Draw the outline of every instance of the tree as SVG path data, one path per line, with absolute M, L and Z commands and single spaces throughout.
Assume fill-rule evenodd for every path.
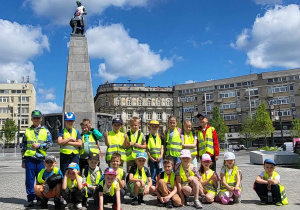
M 247 142 L 247 146 L 248 148 L 248 143 L 251 142 L 257 138 L 257 136 L 255 132 L 254 131 L 253 125 L 254 127 L 253 119 L 250 117 L 246 117 L 245 122 L 241 124 L 241 131 L 239 132 L 241 136 L 243 136 L 245 141 Z
M 256 110 L 254 115 L 253 116 L 253 130 L 256 135 L 263 136 L 264 138 L 264 146 L 267 146 L 267 137 L 271 135 L 275 130 L 275 129 L 273 126 L 272 120 L 270 118 L 269 114 L 266 109 L 266 104 L 264 103 L 260 103 L 260 104 Z
M 297 137 L 299 138 L 300 136 L 300 123 L 299 119 L 295 118 L 292 122 L 292 130 L 291 128 L 292 135 L 294 138 Z
M 213 115 L 209 122 L 210 125 L 215 128 L 219 139 L 222 141 L 224 141 L 225 137 L 225 133 L 228 133 L 229 131 L 229 127 L 225 125 L 223 116 L 221 118 L 219 107 L 217 107 L 217 106 L 213 108 Z
M 18 130 L 17 126 L 15 124 L 14 120 L 7 118 L 3 127 L 1 131 L 1 133 L 4 133 L 5 139 L 5 144 L 11 143 L 15 139 L 15 135 Z

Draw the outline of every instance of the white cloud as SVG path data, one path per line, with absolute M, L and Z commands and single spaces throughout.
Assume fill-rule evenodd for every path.
M 49 19 L 53 24 L 64 25 L 68 25 L 71 18 L 72 17 L 77 6 L 76 1 L 64 0 L 25 0 L 23 6 L 29 6 L 36 14 L 40 16 L 44 16 Z M 88 16 L 86 17 L 97 14 L 101 14 L 106 8 L 111 6 L 120 7 L 126 9 L 133 7 L 143 7 L 147 5 L 148 0 L 85 0 L 81 3 L 86 7 Z
M 121 24 L 114 24 L 105 26 L 100 25 L 87 30 L 86 35 L 88 39 L 89 51 L 90 58 L 100 59 L 104 59 L 106 63 L 100 63 L 98 71 L 98 76 L 106 80 L 112 81 L 120 77 L 124 76 L 136 79 L 142 77 L 146 77 L 150 78 L 154 75 L 165 71 L 173 65 L 172 59 L 163 58 L 159 55 L 150 50 L 149 44 L 141 43 L 136 39 L 131 37 Z
M 0 82 L 5 82 L 7 79 L 20 81 L 22 76 L 29 76 L 32 83 L 36 80 L 34 66 L 30 60 L 38 55 L 42 54 L 44 50 L 50 51 L 49 43 L 47 36 L 43 35 L 40 27 L 34 27 L 30 25 L 21 25 L 18 23 L 0 19 L 0 26 L 1 30 L 0 37 Z
M 195 83 L 197 81 L 193 80 L 188 80 L 183 83 L 186 84 Z
M 55 100 L 56 97 L 54 93 L 55 91 L 55 89 L 54 88 L 46 89 L 39 88 L 38 91 L 38 92 L 43 100 L 49 101 L 50 100 Z
M 56 103 L 48 102 L 46 103 L 39 103 L 36 105 L 36 109 L 40 110 L 43 114 L 56 113 L 61 113 L 62 111 L 62 106 L 58 106 Z
M 278 4 L 282 4 L 282 0 L 253 0 L 256 4 L 263 5 L 267 5 Z
M 213 44 L 213 41 L 212 40 L 208 40 L 206 41 L 201 43 L 201 45 L 209 45 Z
M 233 48 L 247 51 L 248 60 L 247 62 L 251 65 L 258 68 L 269 68 L 274 66 L 288 68 L 296 68 L 300 66 L 300 62 L 299 58 L 300 54 L 300 13 L 299 6 L 294 4 L 286 6 L 280 6 L 276 5 L 274 8 L 270 9 L 261 17 L 257 16 L 255 21 L 251 29 L 244 29 L 240 35 L 238 35 L 236 42 L 230 44 Z
M 196 40 L 191 39 L 187 40 L 187 42 L 188 43 L 192 44 L 193 47 L 197 48 L 197 42 L 195 41 Z
M 228 60 L 229 65 L 230 64 L 234 64 L 232 60 Z

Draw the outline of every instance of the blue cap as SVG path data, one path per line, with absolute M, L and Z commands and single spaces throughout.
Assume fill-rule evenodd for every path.
M 112 125 L 114 123 L 118 123 L 123 124 L 122 119 L 118 118 L 114 118 L 112 122 Z
M 72 162 L 68 165 L 67 169 L 77 169 L 79 172 L 80 168 L 79 170 L 79 165 L 77 163 L 73 162 Z
M 137 152 L 136 159 L 140 158 L 147 159 L 147 154 L 144 152 L 139 152 L 138 154 Z
M 64 121 L 75 121 L 75 116 L 74 112 L 65 112 L 64 119 Z
M 199 118 L 201 116 L 206 118 L 209 119 L 208 115 L 204 113 L 199 113 L 199 115 L 198 113 L 196 117 Z
M 276 164 L 274 160 L 270 159 L 265 159 L 264 164 L 266 163 L 270 164 L 274 164 L 272 165 L 276 166 Z

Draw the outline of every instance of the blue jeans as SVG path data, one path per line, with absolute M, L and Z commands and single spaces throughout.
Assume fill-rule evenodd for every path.
M 148 163 L 150 168 L 151 177 L 153 185 L 154 186 L 156 186 L 156 180 L 158 175 L 162 172 L 162 168 L 159 167 L 160 164 L 161 166 L 163 161 L 161 158 L 161 164 L 157 162 L 152 162 L 150 159 Z
M 65 175 L 66 169 L 71 162 L 74 162 L 78 164 L 79 166 L 79 156 L 77 153 L 76 155 L 72 153 L 73 154 L 66 154 L 60 153 L 60 168 L 63 174 L 64 175 Z
M 27 195 L 27 199 L 28 201 L 32 201 L 36 199 L 38 200 L 42 200 L 37 196 L 35 195 L 34 190 L 34 184 L 40 171 L 45 168 L 43 164 L 44 162 L 44 160 L 38 160 L 30 157 L 26 157 L 25 161 L 26 167 L 26 178 L 25 182 Z

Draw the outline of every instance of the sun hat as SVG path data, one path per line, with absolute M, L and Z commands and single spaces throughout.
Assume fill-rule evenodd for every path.
M 74 112 L 65 112 L 64 117 L 64 121 L 75 121 L 75 116 Z
M 234 153 L 230 152 L 226 152 L 224 155 L 224 160 L 235 160 L 235 157 Z
M 72 170 L 77 169 L 79 172 L 80 168 L 79 170 L 79 165 L 77 164 L 78 163 L 72 162 L 68 165 L 67 169 L 74 169 Z
M 180 154 L 180 158 L 182 158 L 186 157 L 191 158 L 191 154 L 190 150 L 184 149 L 183 149 Z
M 139 152 L 138 154 L 137 152 L 136 159 L 140 158 L 147 159 L 147 154 L 144 152 Z
M 117 175 L 116 172 L 117 171 L 113 168 L 108 167 L 108 168 L 105 169 L 104 174 L 105 175 Z
M 264 164 L 266 163 L 273 164 L 275 167 L 276 165 L 276 164 L 274 160 L 270 159 L 265 159 Z
M 159 125 L 159 121 L 155 120 L 151 120 L 150 122 L 150 126 L 151 124 L 154 125 Z
M 204 161 L 212 161 L 212 160 L 209 154 L 203 154 L 201 160 Z

